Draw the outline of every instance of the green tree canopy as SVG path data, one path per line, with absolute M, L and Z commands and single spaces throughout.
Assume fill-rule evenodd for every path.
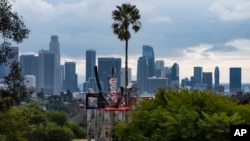
M 142 100 L 136 109 L 131 112 L 130 115 L 131 120 L 126 123 L 117 123 L 113 129 L 113 134 L 116 139 L 120 141 L 177 141 L 184 141 L 188 140 L 203 141 L 208 141 L 212 140 L 225 141 L 229 140 L 229 124 L 243 124 L 250 123 L 250 110 L 249 112 L 250 105 L 239 105 L 228 97 L 219 95 L 206 91 L 199 91 L 177 90 L 170 89 L 166 90 L 160 89 L 157 93 L 155 99 L 151 101 Z

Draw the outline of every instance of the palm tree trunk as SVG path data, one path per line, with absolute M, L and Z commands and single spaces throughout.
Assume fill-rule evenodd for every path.
M 126 105 L 129 106 L 129 100 L 130 96 L 129 93 L 128 93 L 126 88 L 128 84 L 128 39 L 126 39 L 125 48 L 125 89 L 126 101 Z

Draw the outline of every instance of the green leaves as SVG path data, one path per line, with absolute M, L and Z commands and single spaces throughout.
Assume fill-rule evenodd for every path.
M 114 34 L 118 35 L 118 37 L 121 41 L 125 40 L 125 41 L 129 40 L 131 36 L 129 30 L 129 26 L 132 25 L 132 29 L 136 32 L 138 32 L 139 31 L 141 26 L 141 22 L 139 21 L 140 17 L 139 11 L 136 7 L 135 5 L 132 5 L 128 3 L 125 3 L 120 6 L 116 6 L 117 9 L 112 12 L 112 19 L 114 20 L 114 24 L 113 22 L 112 27 Z
M 114 130 L 114 134 L 120 137 L 120 141 L 136 136 L 140 140 L 172 141 L 180 140 L 187 141 L 185 140 L 207 141 L 214 140 L 227 141 L 229 137 L 229 124 L 250 124 L 250 110 L 249 112 L 250 105 L 239 105 L 228 97 L 219 95 L 206 91 L 189 91 L 184 89 L 180 90 L 170 88 L 168 89 L 159 89 L 154 100 L 148 101 L 141 101 L 135 110 L 130 113 L 131 120 L 127 123 L 123 123 L 119 130 Z

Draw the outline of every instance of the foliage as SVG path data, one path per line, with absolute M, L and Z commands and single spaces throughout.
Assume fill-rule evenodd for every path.
M 0 135 L 6 139 L 6 140 L 11 141 L 24 141 L 25 139 L 24 135 L 23 133 L 27 132 L 32 129 L 32 127 L 30 123 L 29 125 L 30 119 L 29 117 L 30 113 L 31 112 L 24 110 L 20 110 L 22 109 L 15 107 L 10 108 L 10 109 L 3 113 L 0 113 L 0 133 L 3 135 Z
M 48 98 L 47 109 L 49 110 L 62 111 L 68 113 L 69 113 L 69 110 L 65 105 L 62 100 L 62 97 L 58 95 L 53 95 Z
M 155 99 L 150 101 L 142 100 L 136 109 L 130 113 L 131 120 L 126 123 L 119 123 L 114 126 L 113 130 L 113 134 L 116 139 L 120 141 L 148 141 L 173 141 L 177 140 L 181 141 L 188 140 L 205 141 L 216 140 L 225 141 L 229 139 L 229 124 L 250 124 L 250 110 L 249 112 L 250 105 L 239 105 L 228 97 L 215 94 L 208 91 L 190 91 L 183 89 L 182 90 L 170 89 L 165 90 L 161 89 L 157 93 Z
M 9 65 L 9 60 L 13 59 L 16 55 L 14 51 L 10 48 L 11 46 L 11 42 L 20 43 L 24 40 L 22 39 L 28 38 L 29 31 L 26 27 L 21 16 L 18 15 L 17 12 L 13 12 L 11 3 L 7 0 L 0 0 L 0 32 L 3 43 L 0 44 L 0 64 L 4 63 Z M 28 95 L 28 93 L 25 88 L 23 83 L 23 79 L 20 73 L 21 70 L 19 65 L 17 62 L 13 62 L 10 67 L 11 71 L 9 75 L 4 78 L 5 82 L 8 86 L 7 91 L 5 90 L 1 90 L 0 95 L 0 111 L 4 111 L 8 110 L 11 106 L 20 104 L 22 99 Z
M 2 37 L 4 42 L 0 45 L 0 64 L 1 64 L 12 58 L 13 58 L 13 54 L 11 52 L 10 46 L 11 46 L 10 42 L 7 40 L 9 40 L 13 41 L 17 43 L 20 43 L 24 40 L 22 39 L 28 38 L 29 30 L 25 25 L 21 16 L 18 15 L 17 12 L 13 12 L 11 2 L 10 4 L 9 0 L 0 0 L 0 31 L 1 37 Z
M 66 113 L 57 111 L 44 111 L 41 107 L 34 103 L 30 103 L 23 106 L 16 107 L 12 107 L 6 111 L 0 113 L 0 141 L 57 141 L 71 141 L 73 138 L 84 137 L 84 130 L 78 125 L 70 121 L 68 121 Z

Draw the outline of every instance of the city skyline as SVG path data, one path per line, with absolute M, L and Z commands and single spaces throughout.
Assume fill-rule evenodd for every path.
M 250 66 L 248 61 L 250 60 L 249 54 L 250 50 L 250 31 L 248 27 L 250 20 L 249 8 L 250 6 L 250 1 L 218 0 L 205 0 L 201 2 L 197 0 L 193 0 L 188 2 L 179 0 L 175 1 L 160 1 L 156 2 L 151 0 L 143 2 L 136 0 L 130 3 L 136 5 L 140 9 L 142 28 L 136 35 L 132 33 L 132 37 L 129 43 L 129 67 L 132 68 L 132 80 L 136 79 L 137 61 L 141 53 L 141 47 L 146 44 L 152 46 L 155 52 L 155 60 L 164 60 L 166 66 L 171 66 L 175 63 L 179 63 L 180 79 L 192 76 L 194 66 L 201 66 L 205 72 L 213 72 L 215 67 L 219 65 L 220 71 L 220 83 L 229 83 L 229 67 L 242 67 L 242 83 L 250 83 Z M 111 15 L 112 10 L 114 10 L 116 5 L 126 2 L 122 0 L 118 1 L 76 0 L 69 1 L 63 0 L 57 0 L 53 1 L 45 0 L 16 0 L 11 2 L 13 3 L 13 7 L 23 18 L 31 32 L 28 39 L 21 44 L 16 45 L 20 47 L 20 54 L 37 53 L 40 49 L 47 48 L 50 35 L 57 35 L 60 37 L 61 65 L 66 61 L 72 61 L 76 62 L 76 71 L 79 77 L 78 82 L 81 83 L 85 81 L 85 58 L 84 54 L 87 49 L 94 49 L 97 53 L 97 57 L 113 57 L 122 58 L 122 67 L 124 67 L 124 43 L 119 41 L 116 36 L 112 33 L 111 26 L 112 22 Z

